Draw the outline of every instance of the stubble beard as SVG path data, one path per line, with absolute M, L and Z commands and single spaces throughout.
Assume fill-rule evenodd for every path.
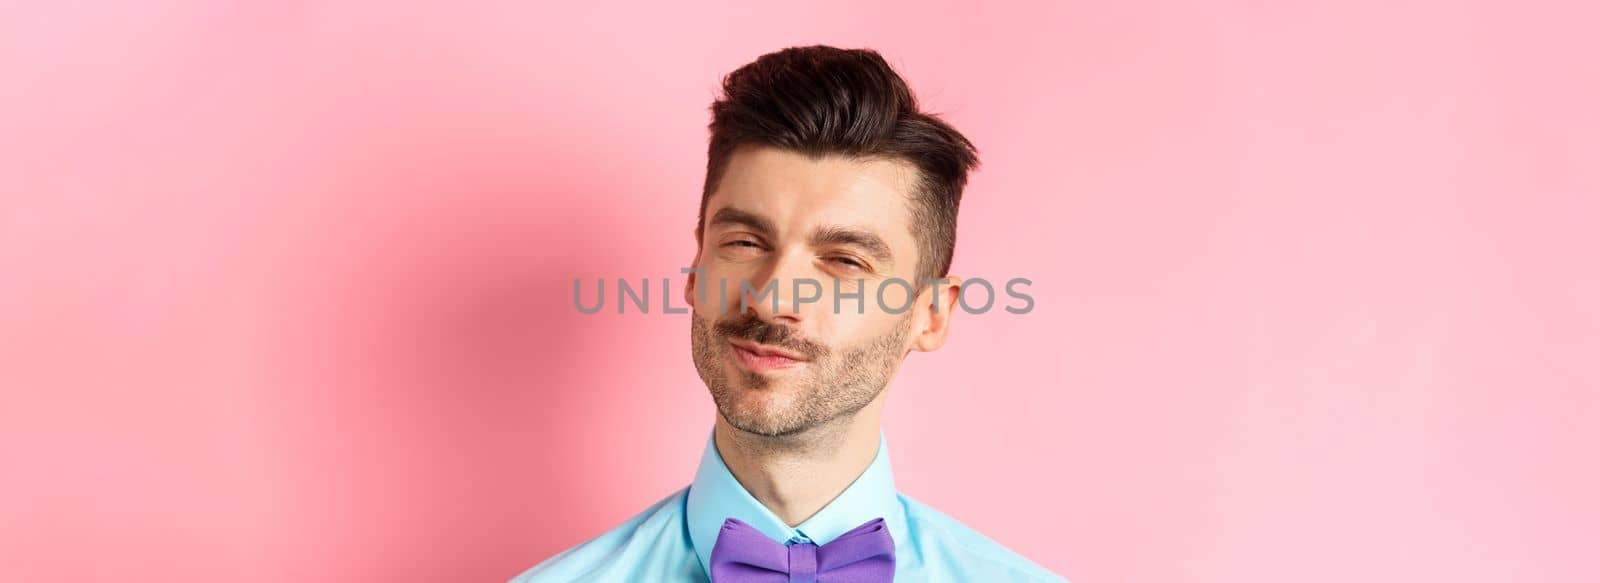
M 852 348 L 834 349 L 794 337 L 787 327 L 746 317 L 720 321 L 715 325 L 697 313 L 691 313 L 692 354 L 698 373 L 709 390 L 722 417 L 737 430 L 770 438 L 789 438 L 844 421 L 871 403 L 885 389 L 905 354 L 903 348 L 911 326 L 911 313 L 901 318 L 890 332 Z M 730 336 L 792 349 L 811 358 L 801 375 L 780 380 L 739 368 L 729 375 L 732 347 L 727 343 Z M 778 388 L 772 384 L 783 383 L 791 386 Z

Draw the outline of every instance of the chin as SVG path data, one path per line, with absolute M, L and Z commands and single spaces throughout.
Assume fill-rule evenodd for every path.
M 768 426 L 775 420 L 783 418 L 783 414 L 793 406 L 793 399 L 787 395 L 774 392 L 774 387 L 757 389 L 739 386 L 730 407 L 740 419 L 753 422 L 757 425 Z
M 782 391 L 782 387 L 773 385 L 757 388 L 742 384 L 735 387 L 734 404 L 742 411 L 758 412 L 763 414 L 767 414 L 778 411 L 792 404 L 792 399 Z

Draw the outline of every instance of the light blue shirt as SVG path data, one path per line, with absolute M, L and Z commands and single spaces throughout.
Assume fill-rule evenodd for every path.
M 510 583 L 625 582 L 709 582 L 709 558 L 724 519 L 731 517 L 745 521 L 777 542 L 808 541 L 821 545 L 874 518 L 883 517 L 895 542 L 895 581 L 900 582 L 1057 582 L 1067 581 L 926 505 L 902 495 L 895 488 L 885 439 L 880 431 L 879 450 L 870 466 L 834 500 L 798 526 L 790 527 L 756 499 L 733 477 L 716 449 L 714 435 L 708 441 L 693 482 L 606 533 L 557 554 L 516 577 Z

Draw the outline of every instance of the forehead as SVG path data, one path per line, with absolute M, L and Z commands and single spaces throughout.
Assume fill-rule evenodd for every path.
M 762 215 L 773 221 L 784 235 L 803 235 L 812 228 L 830 225 L 869 228 L 890 241 L 898 256 L 905 257 L 899 245 L 912 245 L 910 223 L 910 196 L 915 183 L 916 169 L 907 162 L 887 159 L 856 159 L 831 155 L 820 158 L 769 147 L 740 147 L 730 158 L 715 192 L 707 201 L 706 218 L 721 208 L 730 206 Z

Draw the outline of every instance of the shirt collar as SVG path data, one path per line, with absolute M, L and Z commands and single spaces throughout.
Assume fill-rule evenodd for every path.
M 885 438 L 881 430 L 877 454 L 867 468 L 839 495 L 814 515 L 796 527 L 790 527 L 750 494 L 730 472 L 716 448 L 713 430 L 705 449 L 693 483 L 688 491 L 685 510 L 691 542 L 702 566 L 709 573 L 710 556 L 720 529 L 727 518 L 736 518 L 752 526 L 775 541 L 785 543 L 798 537 L 822 545 L 869 520 L 882 517 L 896 542 L 907 540 L 906 521 L 894 484 Z

